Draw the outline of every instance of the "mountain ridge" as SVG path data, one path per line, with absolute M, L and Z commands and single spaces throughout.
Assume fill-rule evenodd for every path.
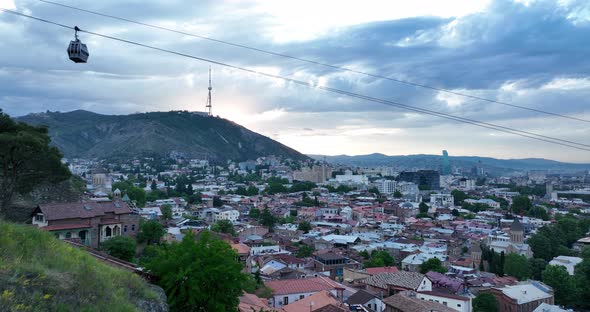
M 374 153 L 365 155 L 336 155 L 332 156 L 316 155 L 307 155 L 312 158 L 320 160 L 325 158 L 329 163 L 362 166 L 389 166 L 394 165 L 407 168 L 420 167 L 435 169 L 441 164 L 442 155 L 428 154 L 402 155 L 387 155 L 380 153 Z M 499 159 L 491 157 L 471 156 L 449 156 L 449 160 L 452 165 L 467 167 L 478 165 L 485 167 L 496 169 L 527 170 L 590 170 L 590 164 L 569 163 L 540 158 L 504 159 Z
M 193 158 L 205 158 L 218 161 L 256 159 L 257 157 L 273 155 L 293 159 L 307 159 L 307 157 L 293 149 L 262 135 L 252 131 L 232 121 L 217 117 L 209 117 L 199 113 L 183 111 L 137 113 L 126 115 L 105 115 L 83 110 L 77 110 L 69 112 L 55 112 L 33 113 L 15 119 L 19 121 L 37 125 L 48 126 L 53 145 L 59 147 L 66 157 L 93 158 L 128 158 L 142 156 L 167 156 L 171 151 L 179 152 Z

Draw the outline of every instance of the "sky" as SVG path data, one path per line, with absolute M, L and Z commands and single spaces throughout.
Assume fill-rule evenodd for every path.
M 205 1 L 183 0 L 117 0 L 83 1 L 54 0 L 61 3 L 239 44 L 379 75 L 537 109 L 590 120 L 590 1 L 584 0 L 447 0 L 379 1 L 303 0 L 295 1 L 249 0 Z M 590 162 L 590 152 L 569 148 L 345 96 L 211 64 L 213 76 L 213 112 L 307 154 L 358 155 L 378 152 L 390 155 L 417 154 L 440 154 L 444 148 L 451 155 L 471 155 L 501 158 L 543 158 L 572 162 Z M 82 33 L 79 38 L 88 45 L 90 56 L 88 64 L 76 64 L 67 59 L 66 48 L 74 33 L 67 29 L 0 12 L 0 108 L 14 117 L 34 112 L 86 110 L 104 114 L 127 114 L 139 112 L 179 110 L 205 111 L 209 63 L 151 50 Z M 200 57 L 404 104 L 590 145 L 590 124 L 384 80 L 230 46 L 193 37 L 93 15 L 33 0 L 0 0 L 1 7 L 107 35 L 152 45 Z

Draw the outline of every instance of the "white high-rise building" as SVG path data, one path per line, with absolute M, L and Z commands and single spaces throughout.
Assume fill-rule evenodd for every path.
M 380 193 L 385 194 L 391 194 L 395 193 L 397 183 L 393 180 L 384 180 L 379 183 L 378 183 L 377 187 Z

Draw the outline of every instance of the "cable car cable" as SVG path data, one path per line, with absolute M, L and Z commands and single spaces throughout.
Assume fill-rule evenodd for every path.
M 281 76 L 258 71 L 251 69 L 204 58 L 184 53 L 137 42 L 80 29 L 79 31 L 93 35 L 146 48 L 202 61 L 266 77 L 282 80 L 296 84 L 344 95 L 390 106 L 404 109 L 438 117 L 502 132 L 508 133 L 541 141 L 586 151 L 590 151 L 590 145 L 542 135 L 512 128 L 448 114 L 408 105 L 397 102 L 377 98 L 365 95 L 324 86 L 316 85 L 312 83 Z M 73 30 L 73 27 L 7 9 L 0 8 L 0 10 L 9 13 L 20 16 L 29 18 Z
M 370 73 L 349 68 L 285 54 L 262 49 L 245 45 L 186 32 L 138 21 L 85 9 L 46 0 L 38 0 L 41 2 L 54 5 L 109 18 L 136 24 L 144 26 L 194 37 L 218 43 L 232 46 L 271 55 L 295 60 L 338 70 L 350 72 L 367 76 L 374 78 L 387 80 L 412 86 L 455 95 L 476 100 L 492 103 L 549 115 L 583 122 L 590 123 L 590 120 L 561 114 L 505 102 L 477 96 L 451 90 L 439 87 L 435 87 L 427 85 Z

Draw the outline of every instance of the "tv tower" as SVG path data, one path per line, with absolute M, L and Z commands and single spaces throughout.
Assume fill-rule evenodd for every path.
M 211 92 L 212 88 L 211 81 L 211 67 L 209 67 L 209 79 L 208 94 L 206 107 L 208 108 L 208 116 L 212 117 L 212 103 Z

